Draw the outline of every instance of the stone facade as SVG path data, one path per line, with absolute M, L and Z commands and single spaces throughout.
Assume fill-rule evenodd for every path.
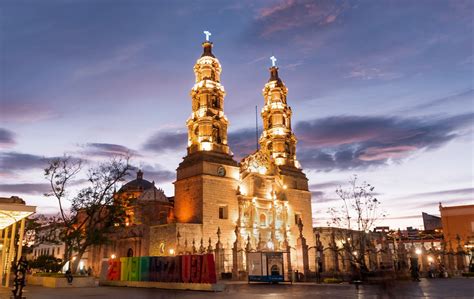
M 165 196 L 163 190 L 156 188 L 154 182 L 150 182 L 143 178 L 143 172 L 138 171 L 136 179 L 131 181 L 126 184 L 115 194 L 114 198 L 115 204 L 123 204 L 125 212 L 125 226 L 117 228 L 115 232 L 109 236 L 111 243 L 103 245 L 91 247 L 83 257 L 86 268 L 90 266 L 94 273 L 98 273 L 101 267 L 102 261 L 107 260 L 112 256 L 122 257 L 129 256 L 146 256 L 150 255 L 150 230 L 152 226 L 169 223 L 174 219 L 172 199 Z
M 291 264 L 302 273 L 315 269 L 314 253 L 308 253 L 306 242 L 310 244 L 314 243 L 312 229 L 311 194 L 308 190 L 308 180 L 300 168 L 296 156 L 296 138 L 291 129 L 291 108 L 286 104 L 287 88 L 279 77 L 277 67 L 270 68 L 270 80 L 263 88 L 264 104 L 262 114 L 264 129 L 259 141 L 261 148 L 238 163 L 233 159 L 227 140 L 227 130 L 229 123 L 224 113 L 224 88 L 220 81 L 221 65 L 212 52 L 212 43 L 207 41 L 203 43 L 204 51 L 194 67 L 196 81 L 191 91 L 192 113 L 186 124 L 188 128 L 188 154 L 179 165 L 175 185 L 174 214 L 175 220 L 168 224 L 151 227 L 150 253 L 158 255 L 166 255 L 172 252 L 199 252 L 206 248 L 221 248 L 224 262 L 223 269 L 231 269 L 236 273 L 245 270 L 245 251 L 285 251 L 290 250 Z M 296 246 L 302 242 L 304 246 Z
M 253 251 L 282 251 L 291 257 L 286 268 L 306 274 L 315 269 L 314 252 L 309 250 L 309 246 L 315 242 L 312 230 L 311 195 L 308 189 L 308 181 L 296 158 L 296 138 L 291 129 L 291 109 L 287 104 L 287 88 L 279 77 L 277 67 L 270 68 L 270 79 L 263 89 L 264 105 L 261 114 L 265 126 L 259 141 L 260 149 L 246 157 L 239 163 L 234 160 L 228 144 L 227 133 L 229 122 L 224 113 L 225 90 L 220 81 L 222 67 L 212 52 L 212 43 L 206 40 L 203 44 L 203 54 L 196 62 L 194 69 L 196 81 L 190 92 L 192 113 L 186 124 L 188 131 L 188 141 L 187 154 L 177 169 L 174 198 L 168 198 L 151 183 L 143 179 L 143 173 L 139 171 L 136 179 L 126 184 L 116 195 L 116 204 L 123 204 L 126 212 L 125 227 L 119 227 L 111 237 L 112 244 L 91 248 L 88 254 L 90 264 L 97 269 L 103 259 L 113 256 L 162 256 L 178 254 L 212 252 L 215 256 L 218 272 L 233 272 L 234 277 L 242 277 L 246 271 L 246 253 Z

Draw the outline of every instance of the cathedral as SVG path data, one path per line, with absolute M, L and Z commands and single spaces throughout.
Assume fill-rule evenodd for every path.
M 312 221 L 311 194 L 308 189 L 308 180 L 296 158 L 296 138 L 292 130 L 292 111 L 287 101 L 288 90 L 281 78 L 275 65 L 270 68 L 269 79 L 263 88 L 263 107 L 261 111 L 263 131 L 259 139 L 259 149 L 238 162 L 234 160 L 228 138 L 229 121 L 224 111 L 226 93 L 221 80 L 222 66 L 213 53 L 213 43 L 207 40 L 202 43 L 203 53 L 194 65 L 195 83 L 190 92 L 192 112 L 186 123 L 188 131 L 187 154 L 177 168 L 174 199 L 160 195 L 156 210 L 167 213 L 159 217 L 162 221 L 151 221 L 136 253 L 142 255 L 159 256 L 198 252 L 220 252 L 215 261 L 219 271 L 238 273 L 246 271 L 245 252 L 256 251 L 276 251 L 288 253 L 288 269 L 298 270 L 305 273 L 314 269 L 314 250 L 308 252 L 308 244 L 314 244 Z M 142 172 L 136 181 L 125 189 L 129 191 L 139 183 L 145 185 Z M 147 192 L 156 197 L 156 187 L 150 185 Z M 135 221 L 130 221 L 132 228 Z
M 221 80 L 222 67 L 219 61 L 213 53 L 213 43 L 206 40 L 202 45 L 203 53 L 194 66 L 195 83 L 190 92 L 192 107 L 191 115 L 186 122 L 188 133 L 188 141 L 187 154 L 177 169 L 177 177 L 175 183 L 174 213 L 175 222 L 156 226 L 151 229 L 150 254 L 167 254 L 170 248 L 176 250 L 192 243 L 203 246 L 216 244 L 218 236 L 225 249 L 229 250 L 235 245 L 242 251 L 246 245 L 254 250 L 285 251 L 288 246 L 296 249 L 301 228 L 307 242 L 313 244 L 311 201 L 311 194 L 308 190 L 308 181 L 296 158 L 296 138 L 292 130 L 292 111 L 287 102 L 287 88 L 278 73 L 278 67 L 274 66 L 270 67 L 270 78 L 263 88 L 263 98 L 264 104 L 261 114 L 263 122 L 263 131 L 259 139 L 260 149 L 238 162 L 234 160 L 228 142 L 228 132 L 229 122 L 224 111 L 226 93 Z M 291 255 L 295 267 L 299 264 L 296 253 Z

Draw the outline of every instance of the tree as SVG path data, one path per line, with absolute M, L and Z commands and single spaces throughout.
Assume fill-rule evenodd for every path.
M 31 262 L 29 266 L 33 269 L 37 269 L 43 272 L 51 272 L 55 273 L 61 270 L 62 266 L 61 259 L 58 259 L 51 255 L 41 255 Z
M 330 208 L 329 212 L 331 219 L 328 225 L 332 225 L 338 228 L 335 232 L 335 236 L 342 244 L 342 249 L 338 252 L 347 260 L 349 260 L 352 271 L 360 270 L 362 276 L 369 271 L 366 262 L 367 251 L 369 251 L 367 247 L 370 246 L 369 233 L 376 221 L 386 216 L 380 209 L 380 202 L 375 196 L 375 187 L 365 182 L 359 183 L 357 175 L 353 175 L 349 181 L 348 187 L 344 189 L 341 185 L 336 189 L 336 193 L 343 203 L 339 208 Z
M 23 241 L 24 245 L 24 249 L 25 253 L 31 253 L 38 245 L 46 243 L 55 244 L 59 244 L 58 235 L 57 230 L 61 228 L 60 224 L 62 220 L 56 216 L 50 216 L 50 217 L 40 214 L 35 215 L 35 216 L 27 218 L 25 224 L 25 232 Z
M 106 162 L 95 165 L 89 168 L 86 175 L 88 186 L 83 188 L 76 192 L 72 192 L 71 188 L 82 171 L 83 161 L 67 156 L 51 160 L 44 173 L 51 186 L 51 191 L 45 195 L 56 198 L 59 206 L 60 219 L 59 223 L 62 227 L 59 238 L 65 244 L 64 263 L 70 262 L 71 271 L 75 273 L 84 254 L 91 246 L 104 244 L 109 241 L 108 237 L 115 227 L 123 224 L 123 216 L 124 212 L 122 204 L 114 204 L 114 191 L 118 183 L 122 182 L 128 175 L 132 167 L 129 163 L 129 157 L 115 157 Z M 66 209 L 69 202 L 70 208 Z

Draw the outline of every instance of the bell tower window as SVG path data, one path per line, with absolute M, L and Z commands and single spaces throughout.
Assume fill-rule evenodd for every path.
M 266 221 L 266 217 L 265 214 L 261 214 L 260 217 L 260 225 L 261 227 L 265 227 L 267 225 Z
M 228 207 L 226 206 L 220 206 L 219 209 L 219 219 L 228 219 Z

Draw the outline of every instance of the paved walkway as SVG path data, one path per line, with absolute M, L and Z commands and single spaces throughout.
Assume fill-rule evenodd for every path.
M 474 279 L 464 278 L 457 279 L 435 279 L 431 280 L 425 279 L 418 283 L 409 281 L 397 282 L 390 286 L 362 285 L 357 291 L 353 285 L 343 284 L 338 285 L 326 284 L 315 284 L 307 283 L 271 285 L 267 284 L 260 284 L 232 283 L 228 284 L 225 291 L 217 293 L 188 291 L 176 291 L 153 289 L 114 287 L 80 288 L 70 289 L 54 289 L 35 286 L 27 286 L 24 295 L 29 299 L 71 299 L 82 298 L 86 299 L 102 298 L 123 299 L 127 298 L 140 299 L 150 299 L 199 298 L 224 298 L 228 299 L 239 298 L 249 299 L 274 298 L 351 298 L 474 298 Z M 8 299 L 11 293 L 5 289 L 0 289 L 0 299 Z

